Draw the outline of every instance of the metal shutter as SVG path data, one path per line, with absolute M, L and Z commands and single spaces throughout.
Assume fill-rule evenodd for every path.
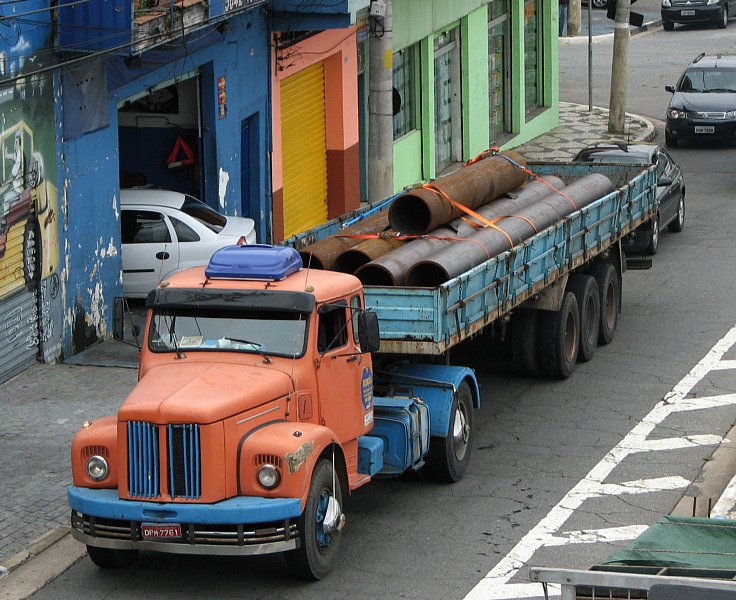
M 324 65 L 320 62 L 283 80 L 281 84 L 282 132 L 284 236 L 286 238 L 325 222 L 328 217 L 327 194 L 327 168 Z

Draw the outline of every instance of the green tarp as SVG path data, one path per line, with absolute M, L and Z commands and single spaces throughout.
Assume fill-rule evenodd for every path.
M 615 553 L 601 564 L 608 565 L 617 565 L 638 566 L 649 565 L 696 569 L 736 570 L 736 521 L 724 519 L 696 518 L 665 516 L 651 526 L 627 547 Z

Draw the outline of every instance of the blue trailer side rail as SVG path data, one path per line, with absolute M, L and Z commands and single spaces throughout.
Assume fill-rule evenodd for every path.
M 569 272 L 592 260 L 618 243 L 619 239 L 649 219 L 656 211 L 656 168 L 637 165 L 590 164 L 539 162 L 529 164 L 529 168 L 538 175 L 556 175 L 568 183 L 592 172 L 606 174 L 615 184 L 616 190 L 546 229 L 526 241 L 435 288 L 365 286 L 365 306 L 378 314 L 381 333 L 381 352 L 392 353 L 438 355 L 479 331 L 494 320 L 507 313 Z M 322 225 L 284 243 L 300 248 L 339 231 L 342 224 L 369 210 L 386 210 L 388 205 L 378 203 Z

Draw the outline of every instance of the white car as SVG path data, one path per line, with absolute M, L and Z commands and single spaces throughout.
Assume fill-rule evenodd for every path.
M 223 216 L 203 202 L 187 194 L 172 191 L 151 189 L 122 189 L 121 194 L 121 228 L 123 283 L 125 297 L 144 299 L 153 288 L 171 272 L 182 268 L 207 264 L 214 251 L 228 245 L 238 244 L 242 237 L 245 243 L 252 244 L 256 242 L 255 224 L 252 219 L 239 217 Z

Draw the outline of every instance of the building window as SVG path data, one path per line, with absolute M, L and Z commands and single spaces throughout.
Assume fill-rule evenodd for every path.
M 460 32 L 458 27 L 438 34 L 434 42 L 434 58 L 435 78 L 434 82 L 435 102 L 435 165 L 437 174 L 462 158 L 462 113 L 460 51 Z
M 509 25 L 508 0 L 493 0 L 489 5 L 488 41 L 489 47 L 489 115 L 490 131 L 489 146 L 495 146 L 499 138 L 508 131 L 508 106 L 510 106 L 507 96 L 509 88 L 507 70 L 507 61 L 510 54 L 508 49 L 509 41 L 508 29 Z
M 393 138 L 397 139 L 416 129 L 418 120 L 417 118 L 418 44 L 394 53 L 393 62 Z
M 542 68 L 543 62 L 542 58 L 541 29 L 542 16 L 541 11 L 541 2 L 537 0 L 525 0 L 524 9 L 525 87 L 525 102 L 527 116 L 536 112 L 536 109 L 542 105 Z

